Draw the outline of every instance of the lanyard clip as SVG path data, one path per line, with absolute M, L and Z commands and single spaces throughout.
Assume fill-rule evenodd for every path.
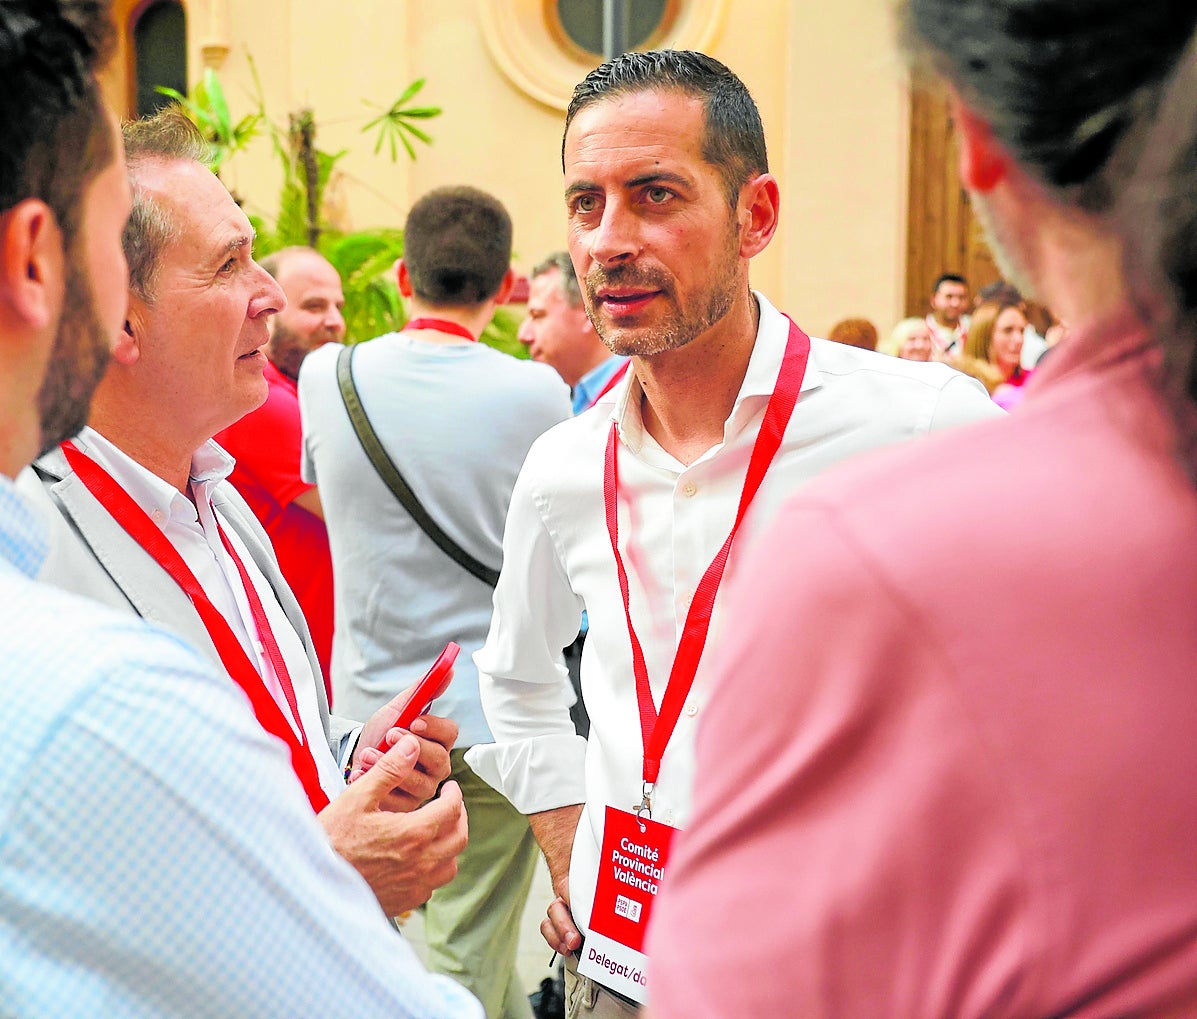
M 652 815 L 652 796 L 654 789 L 654 784 L 645 780 L 642 784 L 642 798 L 640 803 L 634 810 L 638 821 L 642 821 L 642 814 L 646 815 L 651 821 Z M 643 833 L 646 829 L 642 822 L 640 826 Z

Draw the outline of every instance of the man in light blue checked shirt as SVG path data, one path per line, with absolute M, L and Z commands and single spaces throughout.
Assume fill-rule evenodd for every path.
M 33 581 L 46 553 L 46 530 L 14 488 L 11 478 L 38 453 L 77 431 L 125 313 L 126 269 L 119 238 L 131 204 L 119 136 L 100 99 L 92 70 L 109 46 L 109 5 L 101 0 L 6 0 L 0 9 L 0 456 L 0 702 L 5 704 L 7 752 L 0 756 L 0 1014 L 19 1016 L 481 1016 L 477 1003 L 449 979 L 430 976 L 388 924 L 370 888 L 330 847 L 291 771 L 284 747 L 260 729 L 243 698 L 177 638 Z M 344 795 L 379 803 L 416 763 L 417 740 L 408 735 Z

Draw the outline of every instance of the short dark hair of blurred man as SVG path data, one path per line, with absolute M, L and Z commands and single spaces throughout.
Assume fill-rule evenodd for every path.
M 302 429 L 296 384 L 302 360 L 313 350 L 327 343 L 342 344 L 345 335 L 344 298 L 339 272 L 318 251 L 307 247 L 288 247 L 264 257 L 259 264 L 276 279 L 286 298 L 286 306 L 269 320 L 270 338 L 265 348 L 268 361 L 263 373 L 269 388 L 266 403 L 215 435 L 216 440 L 236 461 L 229 481 L 245 499 L 270 537 L 281 571 L 302 607 L 331 702 L 331 652 L 334 624 L 333 568 L 318 490 L 301 477 Z
M 1171 1019 L 1197 1015 L 1197 739 L 1197 187 L 1197 5 L 1166 0 L 1081 4 L 1068 0 L 903 0 L 903 33 L 919 62 L 944 77 L 961 150 L 960 171 L 1008 278 L 1073 324 L 1010 416 L 863 461 L 795 496 L 761 537 L 735 584 L 699 748 L 694 823 L 679 841 L 648 937 L 654 961 L 650 1002 L 656 1017 L 715 1015 L 948 1019 L 1132 1016 Z
M 337 579 L 338 610 L 333 656 L 334 689 L 339 711 L 365 719 L 421 674 L 450 638 L 463 648 L 452 683 L 433 709 L 459 723 L 460 735 L 452 753 L 452 772 L 469 802 L 470 844 L 459 860 L 459 876 L 432 896 L 424 911 L 429 968 L 456 978 L 480 998 L 490 1016 L 529 1016 L 528 998 L 515 967 L 520 921 L 535 864 L 536 846 L 525 817 L 473 773 L 464 760 L 466 748 L 492 739 L 479 702 L 476 668 L 470 656 L 484 640 L 492 615 L 492 587 L 434 541 L 379 476 L 351 423 L 337 374 L 342 353 L 347 357 L 361 407 L 379 441 L 437 527 L 482 567 L 497 568 L 511 490 L 528 448 L 543 431 L 569 417 L 567 389 L 550 367 L 511 357 L 477 341 L 511 290 L 511 219 L 496 197 L 471 187 L 443 187 L 422 196 L 410 209 L 404 228 L 405 253 L 398 270 L 400 290 L 409 300 L 412 317 L 402 331 L 381 336 L 346 350 L 318 349 L 305 360 L 298 384 L 304 425 L 305 476 L 320 485 Z
M 262 733 L 241 696 L 176 636 L 34 580 L 50 546 L 48 522 L 15 490 L 12 479 L 35 455 L 77 432 L 124 316 L 128 285 L 121 235 L 131 203 L 120 139 L 93 74 L 111 40 L 110 6 L 93 0 L 6 0 L 0 6 L 0 599 L 0 698 L 6 709 L 6 750 L 0 768 L 0 978 L 4 1014 L 25 1016 L 168 1015 L 478 1014 L 459 989 L 426 974 L 387 925 L 364 882 L 331 853 L 278 743 Z M 419 745 L 409 736 L 348 794 L 376 800 L 415 762 Z
M 936 353 L 940 357 L 960 350 L 967 332 L 969 297 L 969 286 L 965 277 L 957 273 L 942 273 L 933 284 L 929 300 L 930 312 L 926 317 L 926 322 L 931 330 Z
M 550 255 L 532 270 L 527 315 L 519 329 L 518 338 L 528 349 L 530 357 L 553 367 L 571 389 L 572 408 L 575 414 L 585 411 L 620 378 L 628 362 L 626 357 L 612 353 L 599 336 L 588 316 L 569 253 L 560 251 Z

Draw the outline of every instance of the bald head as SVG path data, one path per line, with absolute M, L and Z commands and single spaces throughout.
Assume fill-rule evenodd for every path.
M 315 348 L 331 342 L 344 342 L 345 322 L 343 316 L 344 297 L 340 277 L 335 267 L 314 249 L 303 247 L 290 247 L 276 252 L 262 260 L 262 266 L 277 280 L 287 298 L 286 308 L 272 318 L 268 357 L 280 372 L 293 380 L 297 379 L 303 359 Z

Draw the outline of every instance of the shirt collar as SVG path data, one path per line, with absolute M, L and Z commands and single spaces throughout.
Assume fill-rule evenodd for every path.
M 0 558 L 11 564 L 14 568 L 31 577 L 35 576 L 42 566 L 49 549 L 49 534 L 48 527 L 25 498 L 18 492 L 12 480 L 0 474 Z
M 161 523 L 173 514 L 190 521 L 197 519 L 196 510 L 190 499 L 167 482 L 133 459 L 98 432 L 87 425 L 75 441 L 79 448 L 99 463 L 151 518 Z M 194 497 L 210 501 L 212 488 L 232 473 L 234 460 L 213 441 L 207 441 L 194 453 L 189 474 Z
M 759 310 L 758 329 L 744 380 L 725 425 L 722 446 L 732 439 L 756 416 L 763 411 L 776 385 L 789 334 L 790 320 L 773 306 L 763 294 L 753 291 Z M 629 371 L 627 379 L 620 383 L 621 393 L 614 403 L 609 419 L 616 423 L 623 443 L 632 453 L 639 453 L 646 439 L 640 411 L 642 390 L 634 371 Z M 817 367 L 815 354 L 812 350 L 800 389 L 801 393 L 821 387 L 821 377 Z
M 590 407 L 604 386 L 627 359 L 623 356 L 612 354 L 580 379 L 574 387 L 572 395 L 573 411 L 577 414 Z

